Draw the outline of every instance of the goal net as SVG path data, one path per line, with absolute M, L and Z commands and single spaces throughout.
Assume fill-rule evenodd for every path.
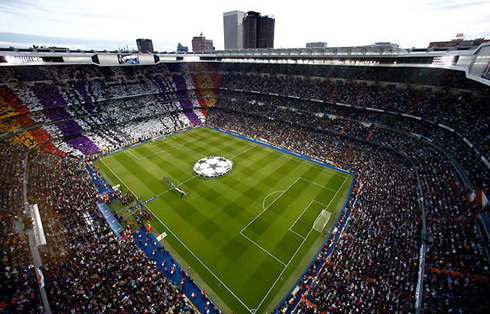
M 319 232 L 322 232 L 330 219 L 331 213 L 323 209 L 316 219 L 313 225 L 313 229 Z

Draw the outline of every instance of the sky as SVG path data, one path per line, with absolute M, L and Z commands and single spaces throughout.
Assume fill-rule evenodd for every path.
M 217 50 L 224 49 L 223 24 L 223 13 L 234 10 L 255 11 L 275 16 L 275 48 L 292 48 L 305 47 L 306 42 L 317 41 L 327 42 L 329 47 L 370 45 L 376 42 L 385 41 L 399 44 L 403 48 L 426 48 L 430 41 L 451 40 L 458 33 L 464 33 L 466 39 L 485 37 L 490 40 L 490 0 L 368 0 L 304 0 L 300 1 L 280 0 L 193 0 L 181 1 L 147 0 L 132 1 L 124 0 L 0 0 L 0 46 L 29 47 L 33 44 L 81 49 L 112 50 L 124 47 L 136 48 L 135 38 L 149 38 L 153 40 L 155 51 L 175 51 L 178 43 L 191 47 L 192 37 L 202 33 L 207 39 L 212 39 Z

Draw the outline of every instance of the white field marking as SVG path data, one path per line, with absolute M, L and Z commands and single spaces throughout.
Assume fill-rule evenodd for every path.
M 328 206 L 324 204 L 315 200 L 311 201 L 314 202 L 323 206 L 323 208 L 327 207 Z
M 294 222 L 289 228 L 290 231 L 304 239 L 304 236 L 301 235 L 293 230 L 292 229 L 297 222 L 303 215 L 308 209 L 314 201 L 312 200 L 308 205 L 303 211 L 300 216 L 298 216 L 296 220 Z
M 334 192 L 338 191 L 336 190 L 335 190 L 317 183 L 305 178 L 301 177 L 301 179 L 306 181 L 310 183 L 320 187 L 328 190 Z
M 250 313 L 253 313 L 251 309 L 225 284 L 202 260 L 192 251 L 188 248 L 186 244 L 181 240 L 176 235 L 155 213 L 145 204 L 144 206 L 149 210 L 160 223 L 175 237 L 196 259 L 228 290 Z
M 195 253 L 188 248 L 185 243 L 180 240 L 176 235 L 158 216 L 145 204 L 146 209 L 150 211 L 157 220 L 176 238 L 194 257 L 224 286 L 250 313 L 253 313 L 251 309 L 223 282 L 210 268 L 195 255 Z M 124 184 L 132 193 L 132 194 L 136 196 L 136 194 L 130 188 L 104 161 L 102 161 L 107 168 L 120 180 L 120 182 Z
M 292 226 L 290 226 L 289 230 L 299 236 L 304 239 L 304 236 L 303 236 L 299 234 L 293 230 L 292 229 L 297 222 L 301 217 L 308 209 L 310 207 L 312 203 L 316 203 L 322 206 L 323 209 L 327 208 L 329 206 L 314 200 L 312 200 L 306 208 L 301 214 L 295 221 Z
M 236 155 L 232 157 L 231 158 L 233 159 L 249 151 L 254 148 L 256 147 L 254 146 L 251 147 L 244 151 L 239 153 Z
M 316 202 L 322 205 L 324 205 L 324 206 L 323 210 L 324 209 L 328 211 L 328 209 L 338 193 L 342 188 L 346 181 L 347 177 L 345 177 L 343 182 L 342 184 L 331 199 L 330 199 L 329 203 L 325 206 L 325 205 L 318 202 Z M 312 229 L 314 225 L 315 224 L 313 224 Z M 325 222 L 328 223 L 328 222 L 329 221 Z
M 347 177 L 345 177 L 343 182 L 342 184 L 334 195 L 330 201 L 324 209 L 328 211 L 328 209 L 338 193 L 342 188 L 344 185 L 346 181 Z M 321 228 L 324 228 L 330 219 L 330 217 L 333 215 L 331 214 L 328 218 L 323 227 Z M 311 226 L 314 227 L 314 226 L 315 225 Z
M 244 234 L 243 231 L 268 209 L 271 206 L 287 191 L 295 184 L 296 184 L 298 180 L 303 179 L 305 179 L 301 177 L 299 177 L 285 190 L 283 190 L 281 194 L 270 204 L 265 208 L 264 207 L 264 200 L 263 203 L 263 211 L 257 215 L 254 219 L 245 226 L 240 232 L 241 235 L 258 247 L 270 256 L 281 263 L 282 265 L 287 266 L 284 263 L 271 253 L 265 249 L 257 243 Z M 291 229 L 292 227 L 291 225 L 288 229 L 292 232 L 303 239 L 303 243 L 305 239 L 305 237 L 303 236 Z M 309 207 L 313 201 L 311 201 L 309 205 L 307 207 L 302 213 L 296 220 L 293 224 L 294 225 Z M 275 193 L 279 191 L 276 191 L 272 193 Z M 345 178 L 344 181 L 345 183 Z M 305 180 L 308 181 L 310 180 Z M 310 231 L 311 233 L 311 228 Z
M 259 309 L 272 290 L 279 280 L 290 264 L 304 243 L 311 233 L 313 229 L 311 229 L 307 235 L 303 240 L 302 242 L 298 247 L 291 258 L 285 266 L 274 282 L 271 287 L 262 300 L 255 309 Z
M 336 192 L 330 201 L 325 208 L 325 209 L 329 209 L 328 208 L 331 204 L 332 202 L 335 198 L 340 190 L 342 190 L 342 188 L 344 185 L 346 181 L 347 177 L 345 177 L 343 182 L 342 184 Z
M 149 157 L 155 155 L 165 152 L 166 152 L 181 148 L 182 147 L 186 144 L 199 140 L 201 138 L 195 138 L 192 140 L 190 140 L 177 145 L 169 148 L 167 149 L 163 149 L 142 157 L 137 157 L 137 160 L 141 160 Z
M 305 237 L 303 236 L 291 229 L 291 228 L 290 226 L 289 231 L 290 231 L 299 237 L 303 239 L 305 239 Z
M 180 186 L 197 177 L 195 174 L 194 176 L 178 184 L 177 186 Z M 174 188 L 170 188 L 155 196 L 157 197 L 157 198 L 162 195 L 172 190 Z M 237 157 L 251 149 L 255 147 L 251 147 L 245 151 L 238 154 L 230 158 L 233 159 Z
M 178 184 L 177 186 L 180 186 L 197 177 L 195 174 L 194 176 Z M 157 198 L 162 195 L 174 189 L 172 188 L 170 188 L 166 190 L 155 196 L 157 197 Z
M 121 212 L 130 208 L 129 204 L 128 206 L 125 206 L 121 209 L 115 212 L 118 214 Z
M 278 154 L 283 157 L 299 161 L 303 163 L 305 163 L 317 169 L 322 170 L 333 173 L 336 175 L 343 176 L 349 175 L 339 170 L 330 169 L 329 167 L 319 165 L 314 162 L 303 159 L 299 156 L 291 155 L 287 153 L 267 146 L 252 142 L 254 145 L 259 146 L 262 148 Z M 250 141 L 231 135 L 230 136 L 234 138 L 235 138 L 240 141 L 244 142 L 248 144 L 250 143 Z M 212 129 L 215 131 L 220 134 L 224 134 L 229 135 L 229 134 L 219 131 Z
M 232 157 L 231 158 L 233 159 L 243 154 L 256 147 L 257 146 L 250 145 L 248 146 L 253 146 L 244 151 L 237 154 Z
M 273 192 L 272 192 L 267 195 L 263 200 L 262 205 L 262 209 L 265 210 L 265 202 L 267 198 L 273 194 L 280 192 L 282 192 L 285 190 L 278 190 Z
M 136 160 L 140 160 L 146 158 L 146 156 L 140 157 L 137 156 L 131 151 L 135 148 L 141 146 L 157 146 L 156 142 L 167 139 L 170 136 L 175 135 L 177 134 L 171 134 L 173 135 L 166 136 L 142 145 L 138 145 L 128 148 L 128 149 L 124 151 L 127 152 L 133 156 Z M 191 133 L 188 134 L 188 135 L 194 137 L 195 139 L 194 141 L 198 139 L 200 139 L 202 138 L 198 136 Z M 169 150 L 173 148 L 175 147 L 171 147 Z M 158 153 L 162 151 L 157 152 Z M 181 133 L 176 133 L 179 134 Z M 147 155 L 150 156 L 152 155 Z
M 284 266 L 286 266 L 287 265 L 271 253 L 262 247 L 254 241 L 247 236 L 241 232 L 239 233 L 248 240 L 259 248 L 266 253 L 271 257 L 273 258 Z
M 281 277 L 292 261 L 304 243 L 314 229 L 312 227 L 310 230 L 299 246 L 282 271 L 278 276 L 273 284 L 267 293 L 259 304 L 255 309 L 259 309 L 262 304 L 268 296 Z M 326 208 L 328 208 L 333 200 L 336 196 L 337 194 L 342 188 L 345 183 L 347 176 L 344 179 L 344 181 L 341 186 L 337 191 L 330 201 Z
M 124 219 L 130 216 L 138 211 L 142 210 L 141 209 L 137 209 L 133 212 L 129 211 L 124 215 L 123 214 L 123 219 Z
M 135 155 L 132 151 L 132 148 L 128 149 L 125 151 L 130 154 L 136 159 L 138 160 L 139 157 Z
M 325 227 L 328 223 L 329 222 L 332 215 L 329 211 L 325 210 L 322 210 L 319 214 L 315 220 L 313 224 L 313 227 L 316 231 L 321 232 L 323 231 Z M 316 228 L 318 221 L 323 217 L 325 217 L 325 221 L 319 230 Z
M 333 170 L 326 166 L 322 166 L 310 161 L 304 159 L 299 156 L 291 155 L 285 152 L 274 149 L 273 148 L 261 145 L 264 148 L 283 157 L 291 159 L 305 163 L 317 169 L 322 170 L 333 173 L 336 175 L 344 175 L 346 174 L 338 170 Z
M 272 205 L 285 193 L 301 178 L 299 177 L 286 189 L 270 204 L 261 212 L 251 221 L 243 228 L 242 229 L 240 232 L 241 233 L 251 224 L 259 217 Z
M 221 279 L 214 274 L 205 263 L 200 260 L 175 234 L 146 204 L 144 205 L 167 230 L 192 254 L 216 279 L 238 300 L 250 313 L 254 314 L 260 307 L 268 296 L 279 280 L 292 261 L 295 257 L 306 240 L 314 229 L 312 228 L 303 240 L 294 253 L 274 282 L 271 287 L 257 307 L 254 309 L 250 309 L 227 285 L 223 283 Z M 136 195 L 121 179 L 118 175 L 114 173 L 110 167 L 101 159 L 104 164 L 134 195 Z M 345 183 L 348 176 L 342 173 L 341 174 L 337 171 L 335 171 L 335 174 L 340 175 L 344 175 L 344 182 L 331 200 L 327 207 L 329 206 L 331 202 L 335 197 Z M 278 199 L 293 185 L 299 180 L 299 178 L 285 190 L 283 192 L 273 203 Z M 298 157 L 297 158 L 299 161 L 315 165 L 314 163 L 302 159 Z M 272 152 L 279 153 L 279 152 L 271 148 L 265 146 L 263 147 L 272 151 Z M 321 168 L 315 167 L 322 170 L 327 170 L 331 172 L 334 171 L 325 167 Z M 286 154 L 285 157 L 294 159 L 294 157 Z M 252 220 L 244 229 L 253 222 Z M 264 211 L 273 204 L 271 203 Z M 243 235 L 241 230 L 239 233 Z M 257 216 L 254 220 L 258 218 Z M 320 204 L 322 203 L 316 202 Z
M 168 140 L 172 140 L 177 137 L 173 137 L 173 135 L 181 134 L 185 132 L 181 132 L 179 133 L 171 134 L 155 140 L 150 141 L 152 142 L 146 143 L 143 145 L 152 146 L 157 146 L 158 148 L 159 142 L 161 142 L 168 139 Z M 200 139 L 203 138 L 199 136 L 192 133 L 186 133 L 187 136 L 192 137 L 196 139 Z

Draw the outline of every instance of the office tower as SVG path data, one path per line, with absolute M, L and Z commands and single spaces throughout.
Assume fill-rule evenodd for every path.
M 224 45 L 225 49 L 243 49 L 243 19 L 247 13 L 240 11 L 232 11 L 230 12 L 223 13 L 224 37 Z
M 243 20 L 243 30 L 244 28 L 243 37 L 243 49 L 266 48 L 274 48 L 274 38 L 275 18 L 267 16 L 262 16 L 259 12 L 249 11 L 246 16 Z

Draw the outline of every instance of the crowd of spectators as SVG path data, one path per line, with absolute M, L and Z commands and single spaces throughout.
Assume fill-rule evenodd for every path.
M 358 311 L 408 311 L 414 307 L 414 289 L 416 282 L 420 222 L 414 187 L 416 183 L 414 172 L 419 173 L 429 235 L 433 240 L 427 254 L 427 275 L 425 279 L 424 309 L 428 312 L 445 312 L 458 309 L 479 310 L 490 306 L 487 302 L 478 301 L 474 296 L 488 290 L 489 272 L 489 262 L 476 222 L 477 207 L 467 202 L 468 191 L 459 177 L 452 163 L 438 150 L 419 139 L 388 130 L 380 126 L 338 116 L 322 116 L 289 110 L 290 106 L 272 105 L 263 100 L 259 102 L 232 98 L 219 100 L 217 106 L 210 114 L 209 123 L 247 135 L 344 168 L 359 174 L 363 184 L 351 222 L 329 259 L 326 269 L 310 293 L 309 303 L 305 303 L 306 310 L 345 310 L 355 304 Z M 394 157 L 372 144 L 367 146 L 366 141 L 394 149 L 415 162 L 406 169 L 401 165 L 393 162 Z
M 489 301 L 476 297 L 490 293 L 489 261 L 476 220 L 479 208 L 467 201 L 468 183 L 489 190 L 489 171 L 476 153 L 455 133 L 436 124 L 441 123 L 455 130 L 472 142 L 485 157 L 490 158 L 488 90 L 446 70 L 376 69 L 369 67 L 321 67 L 248 64 L 192 65 L 159 65 L 155 66 L 124 67 L 67 66 L 1 68 L 0 72 L 11 74 L 0 89 L 0 130 L 4 133 L 35 126 L 40 127 L 13 136 L 9 141 L 26 146 L 1 143 L 0 157 L 3 163 L 0 199 L 2 220 L 1 245 L 5 249 L 2 258 L 2 307 L 12 311 L 35 311 L 41 306 L 25 235 L 21 232 L 23 201 L 21 197 L 26 149 L 42 142 L 41 147 L 58 154 L 35 152 L 29 158 L 29 202 L 39 204 L 50 250 L 44 257 L 48 296 L 53 300 L 52 309 L 61 312 L 73 311 L 156 312 L 164 309 L 177 313 L 190 311 L 180 293 L 144 258 L 131 241 L 114 237 L 94 206 L 100 197 L 79 160 L 59 156 L 84 157 L 116 149 L 205 122 L 209 124 L 234 131 L 357 173 L 356 203 L 350 201 L 340 221 L 347 224 L 338 242 L 329 241 L 319 258 L 327 261 L 300 307 L 305 314 L 334 311 L 379 312 L 413 312 L 421 240 L 428 241 L 424 287 L 423 310 L 429 314 L 490 309 Z M 459 91 L 401 88 L 376 82 L 426 84 L 446 88 L 473 89 L 472 94 Z M 421 207 L 425 208 L 428 238 L 421 238 Z M 420 117 L 424 120 L 365 109 L 379 109 Z M 454 158 L 469 180 L 464 178 L 450 158 Z M 411 132 L 430 138 L 431 143 L 409 134 Z M 219 85 L 223 88 L 216 99 L 215 90 Z M 423 193 L 420 200 L 417 195 L 417 188 Z
M 411 170 L 395 156 L 386 150 L 333 134 L 319 132 L 300 125 L 268 120 L 257 116 L 243 116 L 220 110 L 213 110 L 210 115 L 210 124 L 235 131 L 270 143 L 346 169 L 358 174 L 363 187 L 359 192 L 358 204 L 352 214 L 352 222 L 348 225 L 343 238 L 334 254 L 330 257 L 331 267 L 321 275 L 320 283 L 311 292 L 311 301 L 319 312 L 328 310 L 347 311 L 356 306 L 357 311 L 364 312 L 389 311 L 410 311 L 413 307 L 418 260 L 417 242 L 419 222 L 417 218 L 419 212 L 416 202 L 414 180 Z
M 2 165 L 0 169 L 0 296 L 0 313 L 38 313 L 43 310 L 34 267 L 29 247 L 28 237 L 21 226 L 29 224 L 24 208 L 24 201 L 22 196 L 25 168 L 25 162 L 26 149 L 21 146 L 16 146 L 0 141 L 0 161 Z
M 57 312 L 106 312 L 129 313 L 191 313 L 192 309 L 188 305 L 179 289 L 174 288 L 162 273 L 158 272 L 153 261 L 147 259 L 144 254 L 135 244 L 131 238 L 119 240 L 113 236 L 109 236 L 98 239 L 91 243 L 55 256 L 50 256 L 51 262 L 45 267 L 46 282 L 51 308 Z
M 43 254 L 43 269 L 47 294 L 52 310 L 56 312 L 157 312 L 192 313 L 181 292 L 169 282 L 157 270 L 153 262 L 148 260 L 136 246 L 129 234 L 120 239 L 115 236 L 97 210 L 96 202 L 102 202 L 102 198 L 93 184 L 83 163 L 76 159 L 38 152 L 31 155 L 29 161 L 29 201 L 39 205 L 48 245 Z M 129 203 L 132 196 L 128 195 L 126 199 Z
M 204 74 L 190 75 L 185 68 L 174 69 L 180 71 L 171 74 L 165 64 L 153 67 L 140 67 L 134 69 L 79 67 L 70 67 L 76 75 L 70 76 L 65 68 L 57 72 L 58 68 L 30 67 L 32 71 L 37 70 L 46 76 L 42 79 L 35 75 L 24 84 L 10 87 L 6 86 L 0 88 L 0 101 L 5 109 L 0 112 L 0 130 L 5 133 L 40 125 L 40 133 L 33 137 L 30 130 L 14 135 L 12 141 L 31 147 L 50 141 L 49 151 L 57 150 L 60 155 L 87 156 L 120 148 L 123 138 L 125 143 L 132 143 L 199 124 L 204 122 L 206 112 L 198 108 L 202 105 L 207 106 L 208 98 L 215 95 L 209 90 L 214 88 L 215 78 Z M 202 85 L 203 92 L 193 91 Z M 26 69 L 20 72 L 26 75 Z
M 451 88 L 473 90 L 478 90 L 482 89 L 482 85 L 467 79 L 464 73 L 445 69 L 412 67 L 385 67 L 337 65 L 321 66 L 316 65 L 298 64 L 271 64 L 249 63 L 224 63 L 219 65 L 222 72 L 251 73 L 294 76 L 297 75 L 304 75 L 310 77 L 317 77 L 350 80 L 361 80 L 365 81 L 399 83 L 417 85 L 426 85 L 435 86 L 443 88 Z
M 99 232 L 105 229 L 104 221 L 99 217 L 96 205 L 99 195 L 98 190 L 90 179 L 84 166 L 76 160 L 69 158 L 61 158 L 55 155 L 41 152 L 31 154 L 29 161 L 29 190 L 28 197 L 31 204 L 37 204 L 42 209 L 41 216 L 44 223 L 44 230 L 48 243 L 52 244 L 54 249 L 66 247 L 75 247 L 88 244 L 96 238 Z
M 450 309 L 464 308 L 469 311 L 479 311 L 490 307 L 490 303 L 485 300 L 478 300 L 474 297 L 483 292 L 488 293 L 490 278 L 489 261 L 482 236 L 478 229 L 476 220 L 479 209 L 476 203 L 469 204 L 467 199 L 468 193 L 451 163 L 438 150 L 417 141 L 412 138 L 391 133 L 384 130 L 376 130 L 373 136 L 373 141 L 378 141 L 402 151 L 416 161 L 415 165 L 418 171 L 424 195 L 423 202 L 426 211 L 427 231 L 430 236 L 430 243 L 427 253 L 424 302 L 425 309 L 430 313 L 439 312 L 443 313 Z
M 315 80 L 303 77 L 275 77 L 239 74 L 223 74 L 221 87 L 232 89 L 220 91 L 220 97 L 246 99 L 255 101 L 261 98 L 264 103 L 291 107 L 295 109 L 335 115 L 348 115 L 367 122 L 379 122 L 420 134 L 436 141 L 454 156 L 460 162 L 475 186 L 486 188 L 490 187 L 490 170 L 481 160 L 481 156 L 460 137 L 466 137 L 485 158 L 490 159 L 490 116 L 487 105 L 489 97 L 478 97 L 463 93 L 453 94 L 445 91 L 435 92 L 422 89 L 398 88 L 374 84 L 370 85 L 365 82 L 338 82 L 327 80 Z M 366 108 L 382 109 L 399 114 L 397 115 L 367 110 Z M 272 93 L 301 99 L 271 96 L 267 93 Z M 460 136 L 449 130 L 438 125 L 439 123 L 455 130 Z M 402 114 L 422 117 L 423 121 L 402 115 Z M 321 99 L 324 103 L 308 101 L 311 99 Z M 348 104 L 357 107 L 346 107 L 335 103 Z M 267 95 L 256 94 L 251 91 L 266 93 Z

